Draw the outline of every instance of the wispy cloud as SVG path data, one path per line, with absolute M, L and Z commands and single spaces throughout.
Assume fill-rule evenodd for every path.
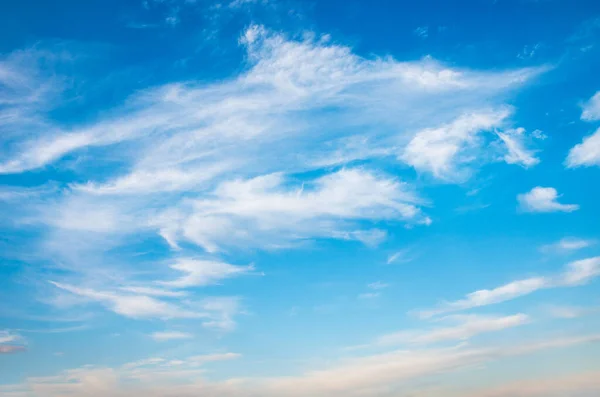
M 99 291 L 89 288 L 83 288 L 51 281 L 51 284 L 58 288 L 91 301 L 101 303 L 110 310 L 125 317 L 138 318 L 161 318 L 165 319 L 174 318 L 195 318 L 204 317 L 205 315 L 186 309 L 180 307 L 175 304 L 163 301 L 150 296 L 113 292 L 115 291 Z
M 551 317 L 565 319 L 571 319 L 578 318 L 583 316 L 592 314 L 600 312 L 600 308 L 589 308 L 573 306 L 561 305 L 551 305 L 546 307 L 546 311 Z
M 158 290 L 151 288 L 114 288 L 110 290 L 96 290 L 91 288 L 81 287 L 50 281 L 52 285 L 75 296 L 80 298 L 75 304 L 100 304 L 116 314 L 133 319 L 159 319 L 163 320 L 178 319 L 196 319 L 200 321 L 203 327 L 215 329 L 221 331 L 231 331 L 236 327 L 235 316 L 241 312 L 239 297 L 224 296 L 208 297 L 198 300 L 185 299 L 186 295 L 175 295 L 163 293 L 152 293 Z
M 417 27 L 413 32 L 417 37 L 424 39 L 428 37 L 429 35 L 429 27 L 427 26 L 419 26 L 421 27 Z
M 193 335 L 189 333 L 177 331 L 163 331 L 161 332 L 155 332 L 150 335 L 151 338 L 155 340 L 160 342 L 165 341 L 175 340 L 188 339 L 193 338 Z
M 518 164 L 525 168 L 528 168 L 539 164 L 540 160 L 535 155 L 535 151 L 527 148 L 525 143 L 526 139 L 526 134 L 525 129 L 521 128 L 509 130 L 502 132 L 497 132 L 497 134 L 504 143 L 506 148 L 506 153 L 504 156 L 504 161 L 509 164 Z
M 166 221 L 162 227 L 169 236 L 169 242 L 183 238 L 199 245 L 209 252 L 215 252 L 223 245 L 253 245 L 258 244 L 285 245 L 292 241 L 284 236 L 294 236 L 293 239 L 303 239 L 315 237 L 348 238 L 360 240 L 363 235 L 343 232 L 343 221 L 370 219 L 399 219 L 416 223 L 430 223 L 418 207 L 421 201 L 406 184 L 392 178 L 380 176 L 361 169 L 345 169 L 301 185 L 296 188 L 289 188 L 289 182 L 280 174 L 273 174 L 250 179 L 225 182 L 218 186 L 213 195 L 203 199 L 189 202 L 188 208 L 180 210 L 179 217 Z
M 362 293 L 358 295 L 358 299 L 365 300 L 375 299 L 380 297 L 382 293 L 378 292 L 365 292 L 367 293 Z
M 518 314 L 509 316 L 480 316 L 476 315 L 456 316 L 451 316 L 443 318 L 439 321 L 458 323 L 451 326 L 434 328 L 427 330 L 414 330 L 404 331 L 382 335 L 375 340 L 374 344 L 382 346 L 390 345 L 413 344 L 433 344 L 441 342 L 466 340 L 483 333 L 494 332 L 526 324 L 531 321 L 530 317 L 524 314 Z
M 517 195 L 517 199 L 519 203 L 519 209 L 524 212 L 542 213 L 553 212 L 572 212 L 579 209 L 579 205 L 575 204 L 565 204 L 558 202 L 559 197 L 557 190 L 551 187 L 541 187 L 539 186 L 526 193 Z
M 184 288 L 198 286 L 204 286 L 217 283 L 222 280 L 233 277 L 245 274 L 254 270 L 254 266 L 237 266 L 222 262 L 185 258 L 181 258 L 174 264 L 170 268 L 186 274 L 182 277 L 174 280 L 158 282 L 165 286 L 177 288 Z
M 381 282 L 382 281 L 378 281 L 376 282 L 370 283 L 366 286 L 370 289 L 375 290 L 381 290 L 389 287 L 389 284 Z
M 420 311 L 419 315 L 424 318 L 428 318 L 437 315 L 465 310 L 499 303 L 511 300 L 523 296 L 528 295 L 541 289 L 578 286 L 589 282 L 600 275 L 600 257 L 592 257 L 590 258 L 574 261 L 567 264 L 563 272 L 553 276 L 548 276 L 534 277 L 513 281 L 495 288 L 479 290 L 468 294 L 464 299 L 450 302 L 445 302 L 437 308 L 430 310 Z
M 363 300 L 370 300 L 378 298 L 382 295 L 382 291 L 390 286 L 389 284 L 380 281 L 367 284 L 367 289 L 371 291 L 358 294 L 358 299 Z
M 565 237 L 554 243 L 541 246 L 540 249 L 543 253 L 561 253 L 572 252 L 580 250 L 591 246 L 595 244 L 594 240 L 585 239 L 570 237 Z
M 386 264 L 391 265 L 389 264 L 400 263 L 406 263 L 411 261 L 415 258 L 414 257 L 411 253 L 411 249 L 405 248 L 393 253 L 389 255 L 386 261 Z
M 241 250 L 293 248 L 315 239 L 354 240 L 373 247 L 385 241 L 388 225 L 427 226 L 432 222 L 428 214 L 429 201 L 421 196 L 411 181 L 373 167 L 364 160 L 380 159 L 409 166 L 446 182 L 462 182 L 482 164 L 496 161 L 498 146 L 510 153 L 507 162 L 531 163 L 524 145 L 511 145 L 492 131 L 511 131 L 513 109 L 506 105 L 507 98 L 546 69 L 536 68 L 490 71 L 451 67 L 428 57 L 407 63 L 388 57 L 363 57 L 325 37 L 309 34 L 298 40 L 253 24 L 239 39 L 248 63 L 241 73 L 222 80 L 172 82 L 135 92 L 121 105 L 80 122 L 67 123 L 44 111 L 61 92 L 53 76 L 44 76 L 40 68 L 21 68 L 22 61 L 13 56 L 2 60 L 2 122 L 20 133 L 3 140 L 6 155 L 0 161 L 0 174 L 23 174 L 53 166 L 58 172 L 69 158 L 83 164 L 72 171 L 75 176 L 59 188 L 41 192 L 35 200 L 19 203 L 22 224 L 39 231 L 31 245 L 41 265 L 38 277 L 43 301 L 65 311 L 77 305 L 91 305 L 130 319 L 196 321 L 204 327 L 226 332 L 236 327 L 236 316 L 242 312 L 240 296 L 198 296 L 195 290 L 253 272 L 255 267 L 230 264 L 221 259 Z M 162 238 L 166 244 L 156 243 L 162 259 L 141 263 L 124 254 L 143 239 Z M 403 253 L 390 256 L 388 263 L 408 260 Z M 7 191 L 4 196 L 12 200 L 20 195 Z M 169 2 L 166 8 L 186 6 Z M 175 12 L 184 24 L 185 13 Z M 10 217 L 20 216 L 20 211 L 11 211 Z M 380 293 L 372 289 L 365 298 Z

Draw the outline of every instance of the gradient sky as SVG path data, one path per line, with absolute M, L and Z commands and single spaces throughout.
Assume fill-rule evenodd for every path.
M 570 0 L 373 1 L 349 0 L 56 0 L 2 1 L 0 12 L 0 396 L 297 397 L 590 397 L 600 395 L 600 11 L 600 2 Z

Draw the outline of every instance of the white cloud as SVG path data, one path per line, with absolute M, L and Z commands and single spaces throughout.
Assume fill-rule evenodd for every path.
M 530 322 L 529 316 L 522 314 L 507 316 L 479 316 L 475 315 L 459 316 L 451 316 L 440 319 L 446 321 L 457 322 L 457 324 L 451 326 L 431 329 L 424 331 L 404 331 L 383 335 L 379 337 L 375 340 L 375 345 L 419 344 L 432 344 L 449 341 L 466 340 L 483 333 L 494 332 L 526 324 Z
M 5 344 L 19 342 L 23 339 L 21 336 L 15 333 L 8 330 L 0 330 L 0 344 Z
M 131 292 L 131 293 L 150 296 L 163 297 L 183 297 L 188 294 L 184 291 L 173 291 L 171 290 L 158 288 L 141 286 L 126 286 L 119 288 L 123 291 Z
M 593 240 L 584 239 L 569 237 L 565 237 L 554 243 L 541 246 L 540 251 L 547 253 L 559 253 L 572 252 L 586 248 L 592 246 L 596 242 Z
M 402 249 L 388 256 L 387 261 L 386 259 L 386 264 L 401 263 L 405 263 L 409 262 L 413 260 L 413 257 L 409 255 L 411 251 L 410 249 Z
M 222 280 L 233 277 L 245 274 L 254 270 L 254 266 L 237 266 L 222 262 L 210 260 L 203 260 L 187 258 L 180 258 L 174 264 L 169 267 L 180 272 L 186 273 L 186 275 L 174 280 L 160 282 L 161 285 L 176 288 L 185 288 L 197 286 L 204 286 L 217 283 Z
M 530 191 L 524 194 L 519 194 L 517 197 L 520 210 L 524 212 L 572 212 L 579 209 L 579 205 L 573 204 L 563 204 L 558 202 L 558 198 L 560 197 L 555 189 L 551 187 L 541 187 L 539 186 L 534 188 Z
M 59 289 L 81 298 L 79 304 L 98 303 L 104 306 L 109 310 L 119 315 L 135 319 L 159 319 L 163 320 L 180 319 L 199 319 L 203 327 L 224 331 L 231 331 L 236 327 L 235 317 L 241 312 L 240 298 L 231 296 L 207 297 L 197 301 L 190 300 L 184 295 L 163 293 L 164 291 L 149 287 L 135 287 L 131 288 L 125 287 L 101 292 L 91 288 L 80 287 L 51 281 L 50 283 Z M 162 296 L 162 300 L 157 298 Z
M 307 38 L 303 41 L 293 41 L 258 26 L 250 26 L 242 40 L 252 64 L 247 72 L 231 80 L 210 85 L 189 83 L 168 85 L 147 90 L 130 99 L 125 106 L 110 113 L 110 117 L 80 128 L 68 128 L 72 132 L 64 133 L 60 127 L 52 128 L 43 136 L 21 143 L 11 151 L 15 156 L 0 166 L 3 172 L 19 172 L 41 167 L 85 147 L 108 146 L 127 140 L 140 141 L 139 157 L 134 158 L 133 175 L 120 176 L 100 186 L 92 182 L 89 189 L 107 192 L 136 187 L 143 189 L 161 188 L 155 181 L 139 181 L 149 175 L 156 175 L 168 190 L 190 183 L 188 176 L 182 174 L 182 169 L 202 169 L 215 163 L 217 158 L 235 159 L 239 154 L 238 170 L 247 167 L 247 161 L 258 154 L 270 163 L 276 159 L 268 155 L 268 148 L 291 149 L 308 153 L 349 132 L 375 127 L 386 136 L 373 136 L 373 142 L 408 131 L 446 123 L 482 104 L 497 103 L 505 92 L 521 85 L 543 69 L 525 69 L 503 72 L 481 72 L 448 68 L 430 59 L 414 62 L 399 62 L 392 59 L 364 59 L 353 54 L 350 48 Z M 335 106 L 340 111 L 324 119 L 319 116 L 320 110 Z M 298 166 L 297 158 L 289 157 L 284 162 Z M 313 131 L 322 131 L 318 138 Z
M 590 100 L 583 105 L 583 109 L 581 119 L 587 121 L 591 121 L 600 120 L 600 91 L 595 93 Z
M 504 157 L 504 161 L 509 164 L 518 164 L 525 168 L 528 168 L 539 164 L 540 160 L 535 155 L 535 151 L 527 148 L 525 144 L 526 134 L 524 128 L 518 128 L 516 129 L 509 130 L 502 132 L 497 132 L 497 134 L 505 145 L 507 152 Z
M 369 289 L 378 290 L 384 289 L 390 286 L 389 285 L 389 284 L 381 282 L 382 281 L 379 281 L 368 284 L 367 286 Z
M 565 161 L 565 165 L 569 168 L 573 168 L 583 166 L 596 166 L 600 165 L 600 127 L 592 134 L 584 138 L 582 142 L 574 146 L 570 151 Z M 600 90 L 587 102 L 583 105 L 583 109 L 581 119 L 585 121 L 593 121 L 600 120 Z
M 184 277 L 170 281 L 180 286 L 139 282 L 140 262 L 131 259 L 131 245 L 158 233 L 176 252 L 167 253 L 166 263 L 200 247 L 209 252 L 239 249 L 296 247 L 312 239 L 355 240 L 374 247 L 385 239 L 387 225 L 401 221 L 408 226 L 432 223 L 423 208 L 428 205 L 408 182 L 352 163 L 362 160 L 405 155 L 427 173 L 433 169 L 443 178 L 466 175 L 475 164 L 492 161 L 487 145 L 478 145 L 480 131 L 501 124 L 509 128 L 507 97 L 542 72 L 545 68 L 487 71 L 450 67 L 429 57 L 405 63 L 392 58 L 360 57 L 350 48 L 312 34 L 296 41 L 258 26 L 249 27 L 240 41 L 247 54 L 247 68 L 241 74 L 213 82 L 199 81 L 173 82 L 134 93 L 124 103 L 80 124 L 53 120 L 43 109 L 58 103 L 55 84 L 47 91 L 37 91 L 41 81 L 55 82 L 36 70 L 31 73 L 17 63 L 3 64 L 2 101 L 11 100 L 10 108 L 26 118 L 7 116 L 14 135 L 1 134 L 5 156 L 0 164 L 0 173 L 20 173 L 73 161 L 74 183 L 27 204 L 26 224 L 45 229 L 33 246 L 40 261 L 57 264 L 65 271 L 51 276 L 68 300 L 95 302 L 118 314 L 136 318 L 200 318 L 204 326 L 230 330 L 235 324 L 232 317 L 239 309 L 239 300 L 197 303 L 176 288 L 217 282 L 226 279 L 186 268 Z M 418 136 L 441 147 L 447 144 L 452 147 L 439 166 L 433 158 L 419 164 Z M 441 138 L 423 137 L 424 131 L 440 130 Z M 211 312 L 201 306 L 221 307 Z M 152 264 L 152 271 L 165 272 Z
M 176 305 L 145 295 L 121 294 L 114 292 L 98 291 L 88 288 L 83 288 L 54 282 L 50 282 L 56 287 L 92 301 L 98 302 L 104 305 L 110 310 L 125 317 L 138 318 L 160 318 L 164 319 L 177 318 L 193 318 L 204 317 L 199 313 L 184 309 Z
M 420 171 L 431 172 L 435 177 L 448 180 L 461 180 L 467 178 L 469 170 L 461 167 L 476 160 L 476 155 L 483 141 L 479 136 L 480 132 L 488 131 L 500 126 L 511 113 L 507 108 L 493 110 L 481 111 L 462 115 L 450 123 L 437 128 L 429 128 L 418 132 L 409 142 L 400 158 Z
M 151 338 L 157 341 L 166 341 L 175 340 L 188 339 L 193 338 L 193 335 L 189 333 L 177 331 L 164 331 L 160 332 L 155 332 L 150 335 Z
M 210 314 L 210 319 L 202 323 L 203 327 L 214 329 L 221 331 L 230 331 L 237 327 L 233 317 L 241 312 L 240 303 L 240 299 L 237 297 L 212 297 L 203 299 L 200 303 L 199 307 Z
M 383 237 L 380 231 L 344 231 L 350 221 L 371 220 L 403 220 L 407 222 L 429 224 L 429 220 L 418 207 L 422 201 L 413 193 L 408 185 L 395 179 L 377 175 L 361 169 L 344 169 L 292 188 L 282 174 L 272 174 L 250 179 L 225 182 L 219 185 L 212 195 L 200 200 L 190 201 L 188 212 L 170 220 L 163 226 L 168 232 L 170 242 L 183 238 L 199 245 L 209 252 L 218 251 L 222 245 L 231 246 L 239 245 L 286 246 L 294 241 L 317 237 L 351 239 L 367 242 L 379 241 Z
M 600 165 L 600 127 L 593 134 L 588 136 L 583 139 L 582 143 L 576 145 L 570 150 L 565 163 L 569 168 L 573 168 L 581 166 L 589 166 Z
M 139 170 L 118 178 L 105 184 L 99 184 L 91 182 L 81 185 L 73 185 L 73 189 L 96 195 L 126 195 L 141 194 L 159 192 L 169 192 L 187 190 L 192 190 L 226 171 L 230 167 L 226 164 L 217 164 L 197 169 L 188 169 L 184 170 L 176 168 L 151 170 L 153 169 L 145 169 Z
M 426 311 L 419 313 L 424 317 L 429 317 L 435 315 L 444 313 L 464 310 L 499 303 L 517 298 L 521 296 L 527 295 L 538 290 L 546 287 L 550 281 L 543 277 L 535 277 L 526 279 L 514 281 L 496 288 L 489 290 L 479 290 L 468 294 L 464 299 L 452 302 L 444 303 L 439 309 L 435 309 L 431 311 Z
M 375 299 L 380 297 L 382 293 L 378 292 L 370 292 L 368 293 L 362 293 L 358 295 L 358 299 L 364 300 Z
M 369 292 L 361 293 L 358 295 L 358 299 L 363 300 L 371 300 L 379 298 L 382 294 L 381 291 L 389 287 L 389 284 L 384 283 L 380 281 L 379 281 L 367 284 L 367 289 L 371 290 L 373 292 Z
M 564 271 L 557 275 L 546 277 L 533 277 L 514 281 L 492 289 L 486 289 L 480 290 L 470 293 L 463 299 L 451 302 L 445 302 L 436 309 L 418 312 L 421 317 L 426 318 L 441 314 L 458 311 L 500 303 L 530 294 L 541 289 L 563 287 L 572 287 L 585 284 L 600 276 L 600 256 L 597 256 L 571 262 L 567 264 Z
M 600 256 L 574 261 L 567 265 L 567 269 L 563 274 L 559 282 L 566 286 L 575 286 L 585 284 L 596 277 L 600 276 Z

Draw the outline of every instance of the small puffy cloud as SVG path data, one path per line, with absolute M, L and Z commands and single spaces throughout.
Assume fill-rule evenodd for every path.
M 160 342 L 165 341 L 175 340 L 188 339 L 193 338 L 193 334 L 177 331 L 164 331 L 160 332 L 151 333 L 150 337 L 155 340 Z
M 600 165 L 600 127 L 592 134 L 584 138 L 582 142 L 574 146 L 569 152 L 564 164 L 569 168 L 573 168 L 583 166 L 596 166 Z M 600 120 L 600 91 L 599 91 L 583 105 L 583 109 L 581 119 L 585 121 L 595 121 Z
M 576 145 L 572 148 L 570 150 L 565 163 L 568 168 L 573 168 L 583 166 L 600 166 L 600 127 L 591 135 L 584 138 L 582 142 Z
M 538 212 L 542 213 L 547 212 L 572 212 L 579 209 L 579 205 L 573 204 L 563 204 L 558 202 L 559 195 L 558 195 L 557 190 L 551 187 L 541 187 L 539 186 L 526 193 L 518 195 L 517 199 L 519 203 L 519 209 L 524 212 Z
M 581 119 L 587 121 L 593 121 L 600 120 L 600 90 L 584 104 L 582 112 Z
M 399 159 L 419 170 L 431 173 L 434 177 L 451 181 L 465 179 L 470 171 L 464 167 L 475 160 L 483 141 L 480 137 L 481 133 L 499 127 L 510 114 L 510 110 L 505 108 L 487 110 L 465 114 L 459 117 L 452 122 L 436 128 L 430 128 L 418 131 L 405 148 Z

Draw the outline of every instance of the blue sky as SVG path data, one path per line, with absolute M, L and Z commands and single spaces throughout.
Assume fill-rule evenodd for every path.
M 419 1 L 154 0 L 138 1 L 62 1 L 3 2 L 0 12 L 0 394 L 8 396 L 269 396 L 590 397 L 600 393 L 600 231 L 600 78 L 600 4 L 593 1 L 525 0 Z

